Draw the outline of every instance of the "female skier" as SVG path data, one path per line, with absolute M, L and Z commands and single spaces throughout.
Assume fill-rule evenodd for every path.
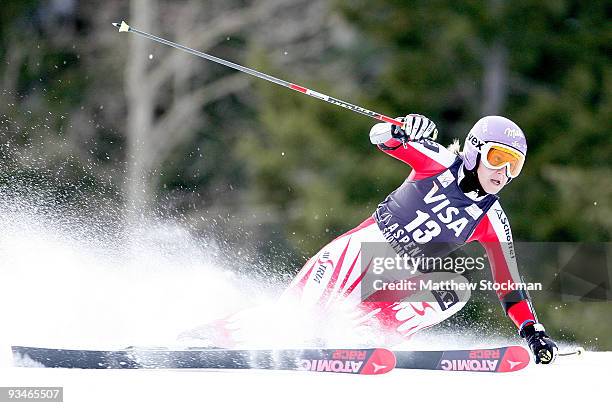
M 328 311 L 327 318 L 341 305 L 352 312 L 350 327 L 374 327 L 387 345 L 405 340 L 420 330 L 439 323 L 461 309 L 467 301 L 466 294 L 459 295 L 455 290 L 432 290 L 426 301 L 415 301 L 411 298 L 385 299 L 363 287 L 364 277 L 371 267 L 371 259 L 362 260 L 362 244 L 379 243 L 399 255 L 444 257 L 468 242 L 477 241 L 485 248 L 495 282 L 500 288 L 496 292 L 506 313 L 518 328 L 518 332 L 527 342 L 538 363 L 550 364 L 556 357 L 557 347 L 537 321 L 527 291 L 511 287 L 520 281 L 509 222 L 495 194 L 521 173 L 527 150 L 526 139 L 521 129 L 510 120 L 499 116 L 488 116 L 479 120 L 468 134 L 461 153 L 456 143 L 450 150 L 435 142 L 437 131 L 435 124 L 423 115 L 411 114 L 404 117 L 402 128 L 386 123 L 376 124 L 370 131 L 370 141 L 385 153 L 409 165 L 412 170 L 405 182 L 380 203 L 371 217 L 325 246 L 306 263 L 276 304 L 271 308 L 245 310 L 187 333 L 184 337 L 199 337 L 218 347 L 234 347 L 240 343 L 252 341 L 258 332 L 264 334 L 264 343 L 269 344 L 270 335 L 276 337 L 303 329 L 312 313 L 298 314 L 305 310 Z M 294 307 L 296 298 L 300 307 Z
M 405 182 L 379 204 L 373 215 L 356 227 L 325 246 L 305 264 L 284 295 L 299 296 L 300 302 L 312 305 L 328 305 L 340 299 L 359 306 L 363 320 L 374 320 L 395 338 L 408 337 L 425 327 L 439 323 L 462 308 L 465 303 L 452 291 L 433 291 L 434 302 L 369 301 L 360 295 L 360 286 L 368 266 L 362 264 L 360 257 L 363 243 L 388 242 L 398 254 L 432 254 L 442 257 L 470 241 L 478 241 L 485 248 L 494 280 L 499 286 L 512 288 L 512 284 L 521 282 L 513 247 L 510 225 L 496 194 L 521 173 L 527 150 L 526 139 L 521 129 L 509 119 L 499 116 L 488 116 L 479 120 L 469 132 L 461 153 L 457 146 L 450 150 L 435 142 L 437 131 L 435 124 L 423 115 L 412 114 L 405 116 L 402 128 L 385 123 L 376 124 L 370 131 L 370 141 L 385 153 L 409 165 L 413 169 Z M 506 313 L 514 323 L 534 354 L 536 363 L 550 364 L 556 357 L 557 347 L 537 321 L 526 290 L 500 290 L 496 292 Z

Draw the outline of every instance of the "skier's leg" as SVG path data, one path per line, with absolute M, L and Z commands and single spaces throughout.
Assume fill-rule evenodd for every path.
M 366 266 L 361 263 L 361 243 L 387 242 L 377 225 L 368 219 L 364 223 L 328 244 L 309 260 L 284 293 L 282 298 L 299 299 L 300 305 L 323 307 L 337 310 L 340 302 L 351 312 L 353 327 L 367 330 L 362 332 L 364 336 L 386 344 L 395 344 L 406 340 L 422 329 L 433 326 L 445 320 L 456 313 L 464 307 L 471 294 L 467 285 L 468 281 L 464 276 L 452 273 L 413 274 L 414 280 L 453 281 L 459 286 L 464 286 L 465 290 L 425 291 L 418 290 L 402 294 L 396 299 L 385 299 L 385 295 L 377 298 L 380 292 L 373 292 L 373 288 L 362 288 L 362 280 L 368 268 L 369 260 L 364 260 Z
M 400 302 L 371 302 L 363 301 L 360 306 L 363 314 L 362 323 L 379 330 L 384 337 L 381 341 L 388 345 L 398 344 L 409 339 L 418 332 L 426 328 L 436 325 L 452 316 L 464 307 L 470 296 L 470 291 L 468 287 L 464 290 L 434 290 L 417 292 Z M 452 279 L 458 283 L 468 283 L 467 278 L 457 274 Z
M 322 338 L 330 339 L 319 325 L 329 323 L 347 336 L 353 331 L 360 333 L 361 339 L 370 339 L 374 342 L 390 344 L 400 342 L 422 329 L 437 324 L 460 310 L 469 298 L 469 291 L 460 294 L 453 291 L 432 291 L 424 302 L 422 295 L 417 301 L 370 301 L 362 299 L 361 284 L 369 262 L 362 266 L 361 251 L 363 242 L 387 242 L 373 219 L 369 218 L 355 228 L 326 245 L 307 262 L 282 295 L 279 302 L 271 305 L 244 310 L 206 326 L 206 337 L 219 347 L 230 347 L 253 342 L 269 345 L 277 340 L 288 344 L 301 338 L 308 340 L 309 334 L 320 333 Z M 324 318 L 319 318 L 321 312 L 325 313 Z M 453 275 L 460 279 L 466 279 L 459 275 Z
M 359 284 L 365 272 L 361 266 L 361 242 L 386 242 L 373 218 L 368 218 L 358 226 L 327 244 L 307 262 L 282 295 L 278 302 L 270 305 L 247 309 L 189 331 L 182 336 L 183 340 L 201 341 L 219 347 L 234 347 L 247 343 L 260 343 L 269 345 L 275 341 L 284 342 L 285 345 L 316 333 L 322 334 L 319 325 L 333 320 L 334 314 L 327 314 L 324 319 L 317 318 L 319 311 L 342 308 L 354 312 L 360 300 L 359 291 Z M 293 337 L 288 339 L 285 335 Z
M 331 318 L 338 318 L 340 312 L 350 313 L 352 329 L 359 332 L 363 339 L 369 339 L 380 344 L 394 344 L 404 341 L 422 329 L 433 326 L 445 320 L 463 308 L 470 296 L 470 289 L 459 291 L 417 291 L 403 295 L 396 301 L 372 300 L 379 292 L 365 295 L 372 292 L 368 287 L 362 293 L 362 280 L 370 261 L 361 259 L 362 243 L 387 242 L 377 226 L 367 219 L 364 223 L 323 247 L 315 256 L 308 261 L 283 295 L 284 300 L 297 300 L 301 306 L 310 308 L 308 314 L 312 316 L 321 310 L 329 311 L 323 320 L 327 321 Z M 452 281 L 458 285 L 469 283 L 462 275 L 451 273 L 438 273 L 436 274 L 415 274 L 414 279 Z M 337 320 L 332 324 L 338 324 Z
M 386 242 L 378 227 L 372 218 L 368 218 L 358 226 L 324 246 L 316 255 L 310 258 L 290 284 L 281 297 L 282 301 L 296 301 L 303 306 L 325 308 L 337 302 L 344 302 L 348 299 L 357 304 L 354 294 L 359 295 L 359 284 L 366 271 L 361 262 L 361 250 L 362 243 L 371 242 Z

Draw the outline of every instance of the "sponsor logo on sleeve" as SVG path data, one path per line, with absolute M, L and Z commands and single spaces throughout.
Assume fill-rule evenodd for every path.
M 510 225 L 506 216 L 504 212 L 499 209 L 495 209 L 496 214 L 498 218 L 502 225 L 505 237 L 505 241 L 507 244 L 507 249 L 511 258 L 515 258 L 515 254 L 512 237 Z
M 424 147 L 437 153 L 439 152 L 439 145 L 435 142 L 427 138 L 424 138 L 419 141 Z

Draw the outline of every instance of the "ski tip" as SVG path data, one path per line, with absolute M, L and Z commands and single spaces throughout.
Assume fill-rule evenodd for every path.
M 122 23 L 112 23 L 113 26 L 117 27 L 119 32 L 128 32 L 130 28 L 130 26 L 124 21 L 120 22 Z
M 531 360 L 530 354 L 526 349 L 521 346 L 507 346 L 501 358 L 501 362 L 498 366 L 496 371 L 501 372 L 511 372 L 518 371 L 528 366 Z
M 360 374 L 369 375 L 375 375 L 387 373 L 394 369 L 396 365 L 396 358 L 395 354 L 391 351 L 387 349 L 382 348 L 378 348 L 373 350 L 373 352 L 370 357 L 366 362 Z

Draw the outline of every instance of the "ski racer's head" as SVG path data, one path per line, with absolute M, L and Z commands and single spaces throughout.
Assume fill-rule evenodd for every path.
M 523 132 L 515 123 L 508 119 L 500 116 L 486 116 L 477 121 L 466 137 L 463 148 L 462 156 L 466 170 L 476 172 L 481 186 L 486 193 L 496 194 L 512 179 L 518 176 L 524 164 L 527 151 L 526 139 Z

